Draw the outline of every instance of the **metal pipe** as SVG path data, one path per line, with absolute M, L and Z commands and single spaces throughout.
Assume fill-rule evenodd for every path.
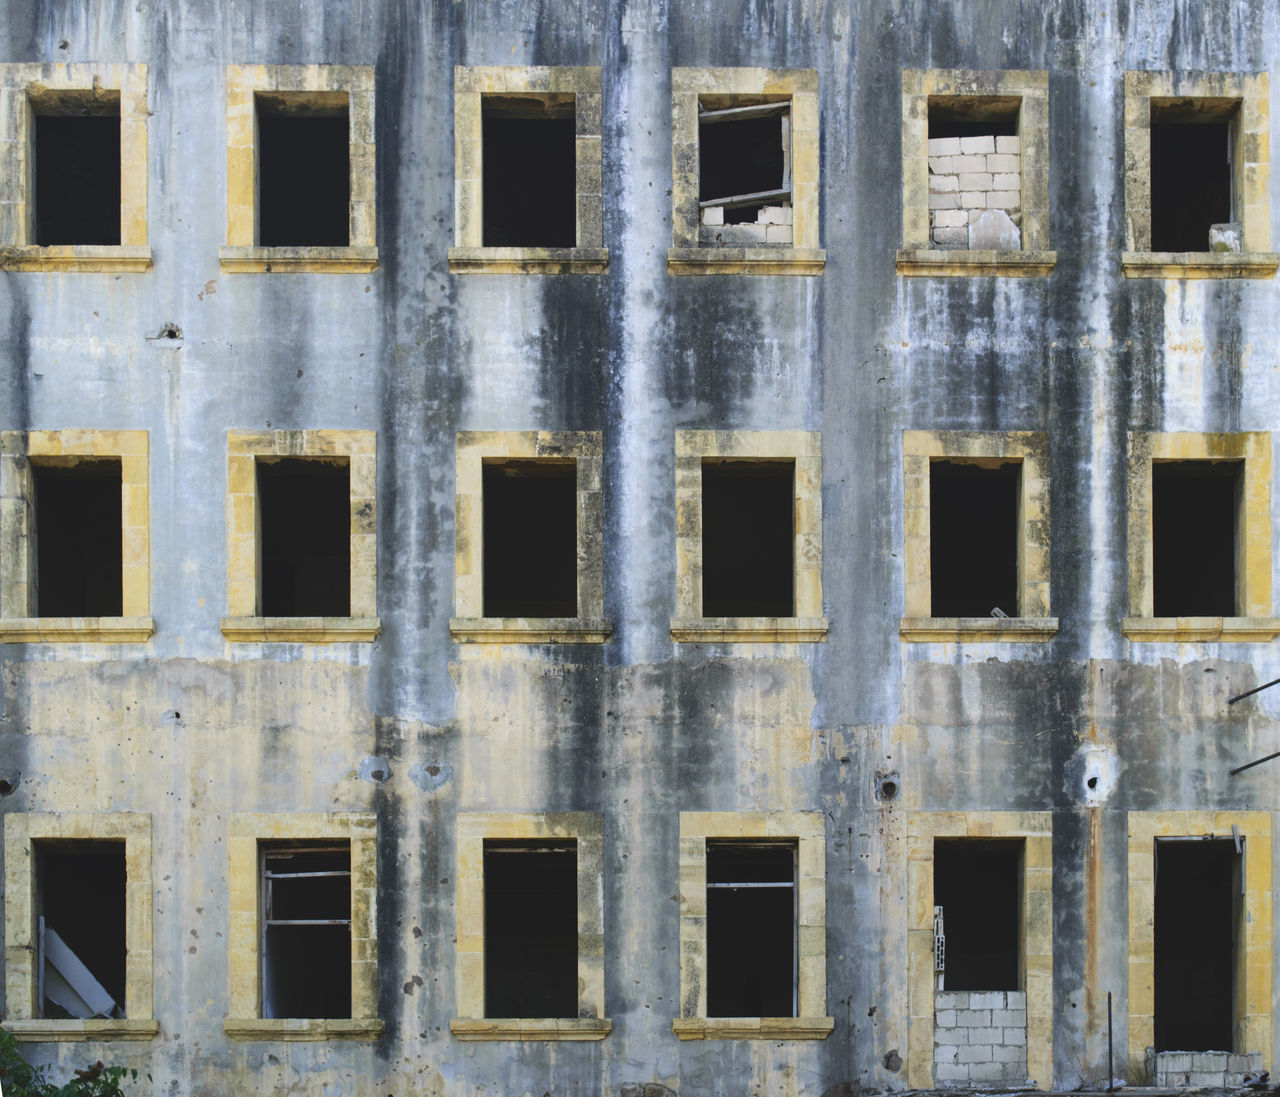
M 1280 683 L 1280 678 L 1271 681 L 1228 699 L 1228 704 L 1233 704 L 1238 701 L 1276 685 Z
M 1113 1051 L 1112 1008 L 1112 992 L 1108 990 L 1107 997 L 1108 1029 L 1108 1073 L 1107 1092 L 1113 1092 L 1115 1088 L 1114 1084 Z
M 1230 775 L 1234 775 L 1276 758 L 1280 756 L 1280 751 L 1278 751 L 1245 764 L 1234 768 L 1229 771 Z

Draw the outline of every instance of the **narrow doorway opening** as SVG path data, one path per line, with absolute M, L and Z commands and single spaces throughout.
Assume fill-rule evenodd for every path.
M 945 942 L 945 955 L 941 966 L 942 984 L 939 990 L 1002 991 L 1023 989 L 1022 941 L 1022 909 L 1024 842 L 1020 839 L 938 839 L 934 848 L 934 906 L 941 909 L 941 929 Z

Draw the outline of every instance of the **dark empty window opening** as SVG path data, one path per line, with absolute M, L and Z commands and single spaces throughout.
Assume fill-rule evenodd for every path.
M 1178 101 L 1168 105 L 1154 99 L 1151 104 L 1150 135 L 1150 155 L 1151 249 L 1160 252 L 1208 252 L 1210 225 L 1233 221 L 1233 148 L 1237 100 Z
M 730 224 L 755 222 L 763 206 L 791 204 L 791 164 L 790 101 L 716 107 L 717 97 L 704 97 L 699 102 L 699 188 L 700 208 L 721 207 L 724 211 L 724 222 Z
M 1015 617 L 1019 615 L 1019 506 L 1021 462 L 934 460 L 930 466 L 930 532 L 931 614 L 935 617 L 989 617 L 998 609 L 1004 616 Z
M 1236 615 L 1237 529 L 1243 482 L 1243 461 L 1157 461 L 1152 464 L 1153 612 L 1158 617 L 1217 616 L 1229 617 Z
M 257 94 L 258 243 L 264 247 L 348 247 L 350 242 L 350 137 L 348 96 L 344 91 L 295 95 Z
M 120 101 L 118 92 L 62 92 L 31 100 L 34 113 L 35 243 L 39 245 L 119 245 L 121 241 L 121 146 Z
M 1155 842 L 1156 869 L 1154 917 L 1154 978 L 1155 1046 L 1157 1051 L 1233 1051 L 1235 986 L 1242 905 L 1242 859 L 1232 839 L 1162 839 Z
M 577 242 L 577 206 L 575 98 L 571 93 L 548 96 L 482 96 L 483 245 L 487 247 L 575 247 Z
M 572 460 L 519 460 L 511 461 L 486 461 L 483 466 L 483 596 L 485 617 L 570 618 L 577 616 L 577 503 L 576 462 Z
M 288 458 L 271 461 L 260 459 L 256 462 L 260 543 L 260 614 L 270 617 L 344 617 L 350 615 L 350 540 L 351 518 L 349 466 L 344 459 Z
M 797 842 L 789 841 L 708 840 L 706 847 L 706 993 L 708 1017 L 792 1017 L 797 1015 L 797 898 L 796 876 Z
M 790 617 L 794 615 L 794 461 L 704 460 L 702 468 L 702 553 L 703 617 Z
M 263 924 L 262 961 L 262 1014 L 264 1018 L 349 1018 L 351 1014 L 351 891 L 349 842 L 320 845 L 288 845 L 268 842 L 261 844 Z
M 938 839 L 934 847 L 934 906 L 942 909 L 941 926 L 944 938 L 942 971 L 938 989 L 981 991 L 1022 989 L 1021 941 L 1023 856 L 1024 842 L 1020 839 L 986 840 Z
M 39 952 L 39 998 L 41 1017 L 62 1019 L 124 1018 L 126 1002 L 126 871 L 125 842 L 76 840 L 36 843 L 37 899 L 37 932 Z
M 545 842 L 486 840 L 484 844 L 484 922 L 485 1016 L 503 1018 L 574 1018 L 578 1016 L 578 893 L 576 840 Z
M 930 96 L 928 102 L 928 135 L 930 139 L 942 138 L 988 136 L 1018 136 L 1021 99 L 1014 97 Z
M 36 583 L 35 614 L 42 617 L 121 617 L 123 610 L 122 499 L 122 466 L 119 459 L 84 460 L 72 465 L 31 465 L 35 502 L 36 554 Z

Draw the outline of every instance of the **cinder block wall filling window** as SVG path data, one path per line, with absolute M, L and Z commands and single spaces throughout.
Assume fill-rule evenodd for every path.
M 1236 608 L 1238 525 L 1243 493 L 1243 462 L 1238 460 L 1216 461 L 1155 461 L 1152 466 L 1153 609 L 1156 617 L 1235 616 Z
M 1233 151 L 1239 103 L 1234 100 L 1180 100 L 1169 103 L 1152 100 L 1150 121 L 1151 207 L 1151 247 L 1157 252 L 1202 252 L 1210 250 L 1210 225 L 1233 222 Z
M 577 237 L 575 98 L 571 93 L 545 96 L 491 95 L 482 96 L 483 216 L 483 245 L 487 247 L 576 247 Z
M 120 104 L 118 92 L 73 92 L 49 95 L 34 102 L 35 238 L 36 245 L 120 245 L 121 224 L 121 181 Z
M 935 921 L 940 907 L 945 947 L 939 990 L 1002 991 L 1023 989 L 1021 943 L 1024 842 L 1020 839 L 990 840 L 938 839 L 934 849 L 934 891 Z
M 931 246 L 941 249 L 1020 250 L 1022 243 L 1022 193 L 1020 119 L 1021 99 L 1015 96 L 987 96 L 929 96 L 928 117 Z
M 548 618 L 577 616 L 577 511 L 576 462 L 572 460 L 520 460 L 512 461 L 486 461 L 483 466 L 483 596 L 485 617 Z
M 255 97 L 257 118 L 258 182 L 258 243 L 264 247 L 347 247 L 350 243 L 350 137 L 348 96 L 344 91 L 297 95 L 258 93 Z
M 786 460 L 767 461 L 707 460 L 702 464 L 702 547 L 703 617 L 790 617 L 794 615 L 794 567 L 795 461 Z
M 122 467 L 119 459 L 83 460 L 73 465 L 31 465 L 35 498 L 36 560 L 36 615 L 43 617 L 119 617 L 123 611 L 122 494 Z
M 931 612 L 934 617 L 988 617 L 997 609 L 1010 618 L 1019 615 L 1018 582 L 1019 501 L 1021 462 L 984 461 L 980 464 L 938 459 L 930 464 L 930 536 Z

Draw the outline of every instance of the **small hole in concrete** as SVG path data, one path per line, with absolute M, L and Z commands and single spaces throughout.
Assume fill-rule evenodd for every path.
M 1091 789 L 1095 789 L 1098 783 L 1098 779 L 1095 775 L 1087 779 L 1087 786 Z

